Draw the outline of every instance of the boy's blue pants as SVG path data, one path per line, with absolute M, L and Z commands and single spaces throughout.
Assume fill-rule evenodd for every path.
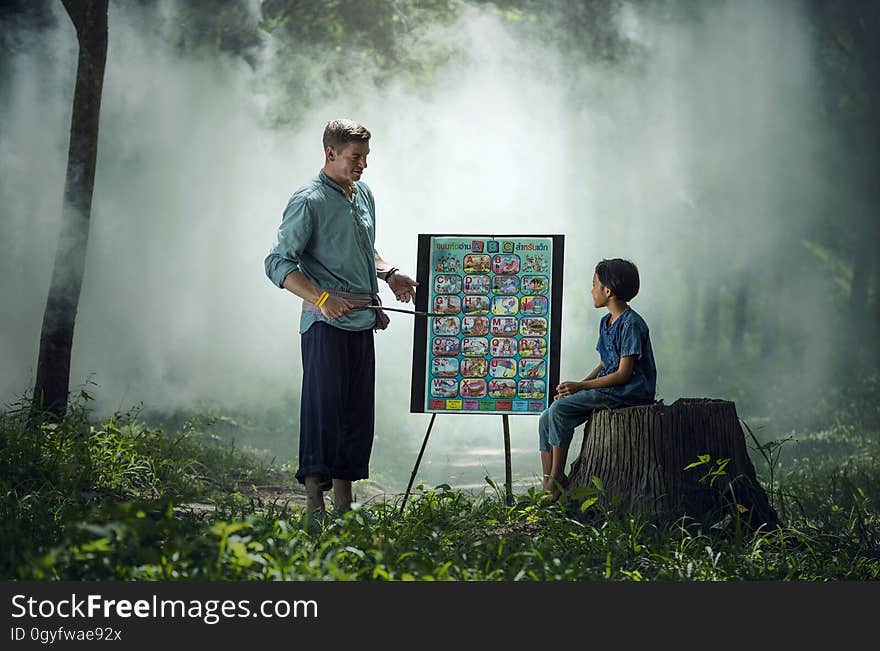
M 605 393 L 595 389 L 586 389 L 565 397 L 560 398 L 553 402 L 541 415 L 539 423 L 539 450 L 543 452 L 551 452 L 552 446 L 569 447 L 573 437 L 574 431 L 578 426 L 587 421 L 594 411 L 602 409 L 630 406 L 614 396 Z

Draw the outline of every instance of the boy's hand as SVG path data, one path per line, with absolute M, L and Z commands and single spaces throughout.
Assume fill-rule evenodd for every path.
M 583 389 L 581 382 L 575 382 L 567 381 L 559 384 L 556 389 L 557 391 L 556 399 L 569 396 Z

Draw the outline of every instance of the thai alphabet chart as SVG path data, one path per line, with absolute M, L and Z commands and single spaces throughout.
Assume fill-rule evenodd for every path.
M 420 235 L 418 273 L 422 308 L 437 315 L 427 318 L 427 323 L 417 324 L 414 344 L 412 411 L 438 413 L 538 414 L 547 408 L 558 379 L 558 349 L 560 322 L 563 236 L 534 236 Z

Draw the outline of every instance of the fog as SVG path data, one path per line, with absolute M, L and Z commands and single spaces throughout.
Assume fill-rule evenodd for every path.
M 229 55 L 185 55 L 171 47 L 174 5 L 166 3 L 151 24 L 127 5 L 111 5 L 98 163 L 86 270 L 75 335 L 71 388 L 93 379 L 98 411 L 109 412 L 142 403 L 149 411 L 235 413 L 291 409 L 291 430 L 270 442 L 274 450 L 294 456 L 300 371 L 298 326 L 300 300 L 268 282 L 262 264 L 290 193 L 317 173 L 323 162 L 320 134 L 331 117 L 353 117 L 372 130 L 371 157 L 364 177 L 377 198 L 377 248 L 386 260 L 414 275 L 418 233 L 563 233 L 566 239 L 561 377 L 579 380 L 595 366 L 599 312 L 588 299 L 593 266 L 604 257 L 627 257 L 640 266 L 642 287 L 632 306 L 649 322 L 659 371 L 657 396 L 668 403 L 685 396 L 742 397 L 703 382 L 722 354 L 709 349 L 696 370 L 682 359 L 694 345 L 687 324 L 701 319 L 706 294 L 729 297 L 744 274 L 750 274 L 748 323 L 757 324 L 768 300 L 785 313 L 781 337 L 796 333 L 805 351 L 789 369 L 776 360 L 772 376 L 751 376 L 751 388 L 772 387 L 795 400 L 815 390 L 817 373 L 830 363 L 829 321 L 820 266 L 804 270 L 798 290 L 777 297 L 772 294 L 772 268 L 790 265 L 783 256 L 794 250 L 833 199 L 822 152 L 830 146 L 820 116 L 814 46 L 800 3 L 753 1 L 707 3 L 699 20 L 677 23 L 656 18 L 636 4 L 624 4 L 616 23 L 623 37 L 648 54 L 635 66 L 576 58 L 546 41 L 523 41 L 517 28 L 496 13 L 468 7 L 454 24 L 425 31 L 424 41 L 454 45 L 459 54 L 436 71 L 429 88 L 416 88 L 404 78 L 374 84 L 367 73 L 325 98 L 305 100 L 295 116 L 284 116 L 281 99 L 297 96 L 279 73 L 285 66 L 272 39 L 266 36 L 255 67 Z M 0 397 L 6 404 L 31 388 L 59 224 L 77 49 L 74 30 L 59 8 L 57 28 L 33 34 L 32 43 L 8 63 L 7 95 L 0 100 L 0 290 L 4 307 L 0 331 Z M 396 314 L 389 329 L 377 335 L 377 446 L 371 466 L 391 483 L 408 474 L 430 417 L 409 412 L 413 317 Z M 437 420 L 419 477 L 429 482 L 478 483 L 485 469 L 500 481 L 501 421 L 497 416 L 447 416 Z M 511 417 L 515 475 L 525 482 L 537 474 L 536 416 Z M 292 65 L 312 65 L 307 79 L 320 83 L 322 60 L 307 52 Z M 395 304 L 382 282 L 382 300 Z

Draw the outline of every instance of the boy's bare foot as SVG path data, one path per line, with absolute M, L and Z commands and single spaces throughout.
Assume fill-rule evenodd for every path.
M 546 501 L 550 503 L 556 502 L 561 496 L 569 482 L 569 477 L 563 474 L 562 477 L 557 478 L 551 475 L 544 475 L 543 484 L 543 491 L 550 494 Z

